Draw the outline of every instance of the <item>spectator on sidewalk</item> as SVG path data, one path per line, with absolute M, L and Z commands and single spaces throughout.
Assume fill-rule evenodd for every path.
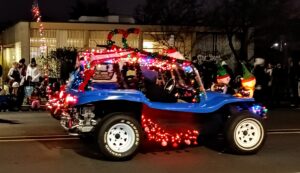
M 273 69 L 274 69 L 272 64 L 270 63 L 269 62 L 265 70 L 267 81 L 266 91 L 267 105 L 268 107 L 272 105 L 272 92 L 273 88 L 272 90 L 273 86 Z
M 24 84 L 26 75 L 27 65 L 25 64 L 25 60 L 23 57 L 19 62 L 18 68 L 21 76 L 21 80 L 20 85 L 21 86 Z
M 20 83 L 17 102 L 19 103 L 16 103 L 20 106 L 22 106 L 23 100 L 24 102 L 25 93 L 24 88 L 25 90 L 24 85 L 26 76 L 27 66 L 25 63 L 25 59 L 23 58 L 19 61 L 19 65 L 18 68 L 21 76 L 21 80 Z
M 13 85 L 15 86 L 14 88 L 16 88 L 16 86 L 19 86 L 21 80 L 21 76 L 19 71 L 18 68 L 18 64 L 17 62 L 13 62 L 12 65 L 12 66 L 9 71 L 7 77 L 8 75 L 8 78 L 9 82 L 8 82 L 10 89 L 10 93 L 14 92 L 13 91 Z M 16 89 L 14 89 L 15 92 Z
M 30 65 L 28 65 L 26 72 L 26 81 L 27 81 L 29 85 L 33 85 L 34 86 L 38 85 L 39 80 L 40 76 L 41 75 L 35 59 L 36 58 L 32 58 L 31 61 Z
M 0 88 L 0 96 L 9 95 L 10 94 L 9 91 L 9 87 L 7 83 L 5 83 L 4 82 L 3 87 Z
M 282 67 L 281 63 L 277 63 L 276 67 L 273 70 L 273 74 L 272 91 L 272 106 L 276 107 L 280 105 L 282 98 L 283 100 L 284 94 L 284 87 L 283 85 L 285 81 L 286 76 L 285 73 L 284 69 Z
M 265 66 L 264 68 L 265 62 L 266 61 L 262 58 L 256 58 L 254 64 L 254 66 L 253 73 L 256 79 L 256 83 L 254 95 L 255 100 L 261 103 L 263 103 L 265 104 L 266 91 L 267 81 L 267 77 L 265 71 Z
M 298 106 L 298 79 L 297 70 L 297 66 L 294 65 L 295 62 L 296 61 L 291 58 L 289 58 L 288 61 L 288 76 L 289 96 L 290 105 L 291 107 L 295 107 Z

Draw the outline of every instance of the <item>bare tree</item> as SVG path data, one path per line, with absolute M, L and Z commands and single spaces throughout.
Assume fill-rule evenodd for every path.
M 162 45 L 166 47 L 175 47 L 179 49 L 183 54 L 187 55 L 191 55 L 191 49 L 187 49 L 186 45 L 188 41 L 192 41 L 192 39 L 185 39 L 188 37 L 192 37 L 192 34 L 195 29 L 194 27 L 199 25 L 202 23 L 203 15 L 201 10 L 203 6 L 203 1 L 195 0 L 148 0 L 144 6 L 138 6 L 136 9 L 136 17 L 138 22 L 144 24 L 159 24 L 161 28 L 159 32 L 155 33 L 151 33 L 151 37 L 157 42 Z M 170 38 L 174 36 L 174 42 L 170 42 Z M 190 43 L 193 47 L 196 43 Z
M 276 27 L 283 26 L 288 19 L 287 12 L 291 7 L 289 4 L 293 0 L 229 0 L 220 0 L 215 4 L 213 9 L 207 13 L 205 24 L 218 29 L 223 32 L 227 35 L 228 42 L 233 54 L 236 60 L 248 60 L 248 48 L 249 44 L 253 42 L 254 37 L 266 37 L 267 35 L 276 34 Z M 233 42 L 235 38 L 240 42 L 240 46 L 235 48 Z

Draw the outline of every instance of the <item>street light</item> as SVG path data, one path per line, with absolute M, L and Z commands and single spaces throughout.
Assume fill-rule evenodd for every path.
M 277 42 L 276 42 L 270 47 L 273 48 L 278 48 L 279 47 L 279 43 Z
M 287 44 L 287 43 L 283 41 L 279 41 L 281 42 L 277 42 L 273 43 L 271 47 L 270 48 L 278 50 L 282 52 L 285 46 L 286 48 Z

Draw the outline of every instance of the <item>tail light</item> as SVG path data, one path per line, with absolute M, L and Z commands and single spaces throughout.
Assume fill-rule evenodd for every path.
M 72 105 L 76 104 L 78 100 L 76 96 L 68 95 L 67 95 L 65 100 L 68 105 Z

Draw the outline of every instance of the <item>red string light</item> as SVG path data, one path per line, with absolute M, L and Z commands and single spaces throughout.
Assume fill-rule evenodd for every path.
M 142 116 L 142 126 L 148 138 L 148 140 L 153 141 L 154 141 L 161 144 L 163 146 L 171 145 L 174 147 L 176 147 L 181 144 L 190 145 L 197 145 L 197 138 L 199 134 L 200 133 L 196 130 L 187 130 L 186 132 L 168 133 L 157 124 L 152 121 L 153 120 L 146 118 L 143 114 Z
M 44 37 L 44 27 L 42 22 L 42 18 L 40 10 L 38 3 L 38 0 L 34 0 L 33 3 L 31 11 L 32 12 L 33 20 L 35 20 L 38 24 L 39 22 L 39 27 L 40 45 L 40 50 L 43 55 L 45 53 L 47 48 L 46 43 L 46 39 Z M 44 67 L 44 71 L 45 83 L 47 84 L 49 80 L 49 70 L 48 63 L 46 63 L 46 65 Z
M 31 11 L 32 11 L 33 19 L 34 20 L 38 23 L 40 23 L 39 26 L 39 34 L 41 38 L 40 40 L 41 44 L 40 48 L 42 53 L 44 53 L 46 44 L 45 43 L 45 39 L 43 38 L 44 36 L 44 27 L 42 22 L 41 24 L 42 18 L 40 10 L 38 3 L 38 1 L 36 0 L 34 0 Z

